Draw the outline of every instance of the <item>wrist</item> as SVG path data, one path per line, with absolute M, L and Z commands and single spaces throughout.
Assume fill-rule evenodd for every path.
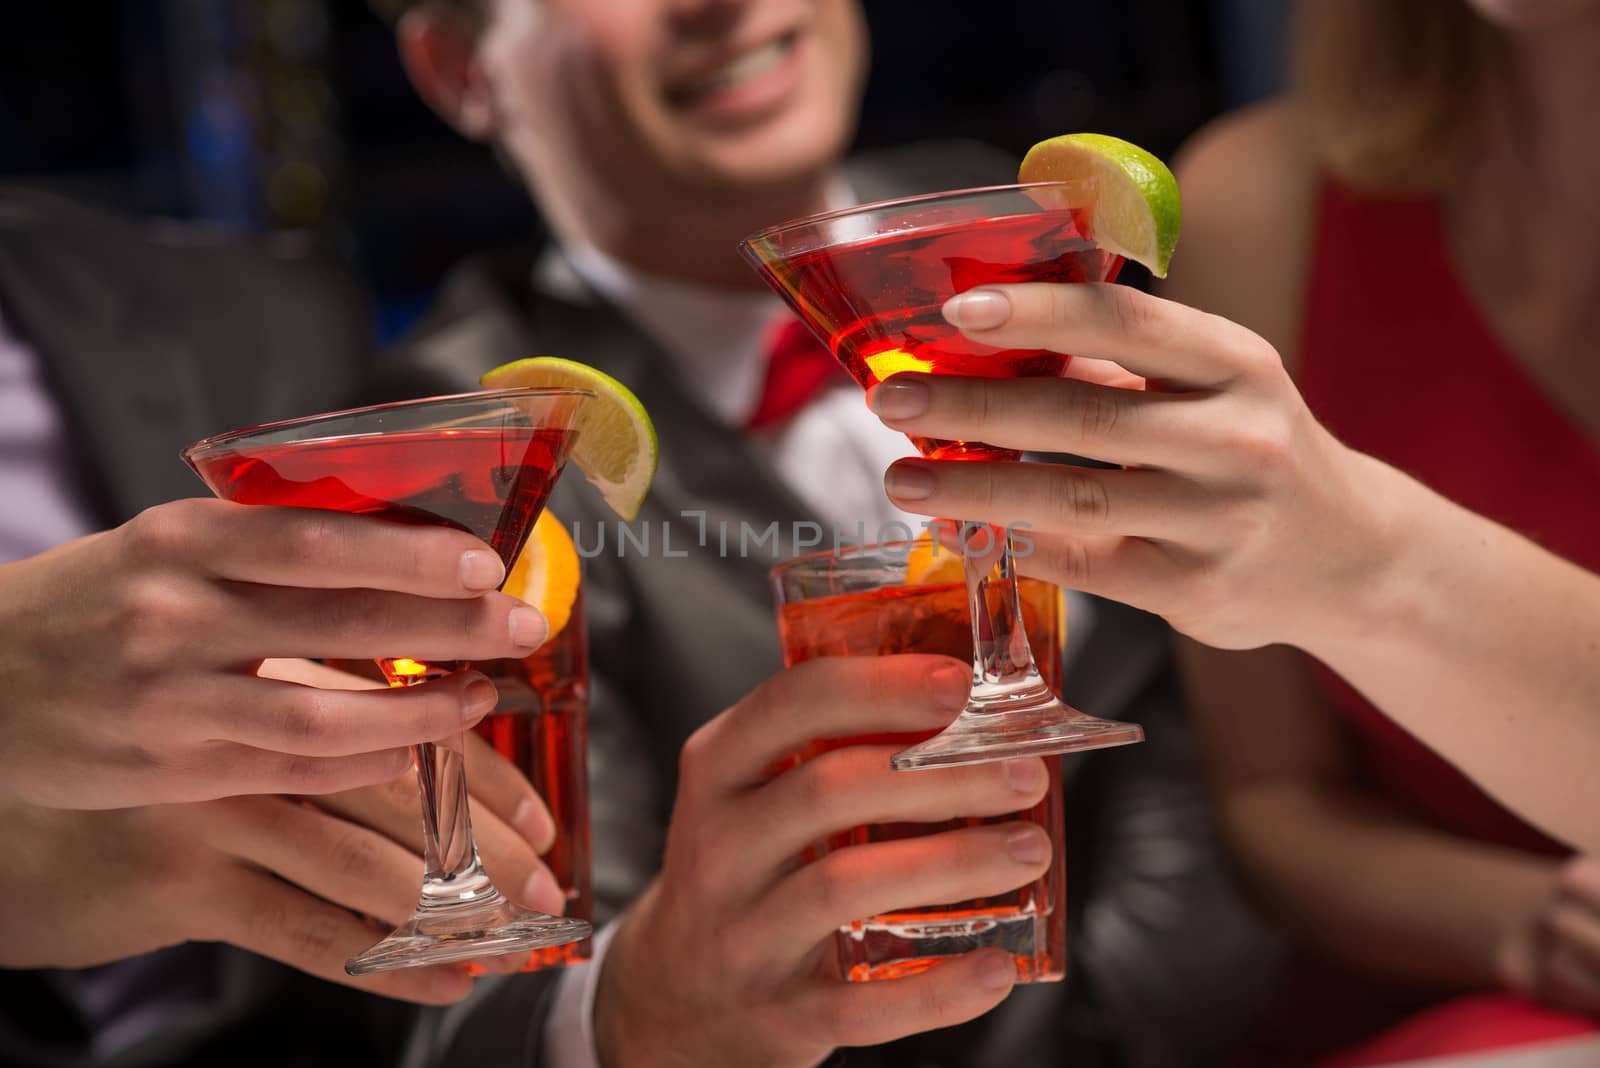
M 641 912 L 648 909 L 656 894 L 656 884 L 652 883 L 636 901 L 615 922 L 615 930 L 606 953 L 599 961 L 592 1016 L 594 1048 L 599 1068 L 625 1068 L 646 1062 L 636 1055 L 641 1033 L 649 1030 L 646 1020 L 651 1011 L 648 1006 L 626 1007 L 629 995 L 628 987 L 635 973 L 629 966 L 638 925 L 635 921 Z
M 1433 565 L 1424 546 L 1431 493 L 1404 473 L 1370 456 L 1340 445 L 1346 461 L 1339 465 L 1339 476 L 1349 491 L 1341 496 L 1351 503 L 1341 549 L 1329 554 L 1330 565 L 1324 569 L 1316 598 L 1299 614 L 1298 625 L 1289 643 L 1335 666 L 1343 649 L 1415 627 L 1428 604 L 1422 593 Z

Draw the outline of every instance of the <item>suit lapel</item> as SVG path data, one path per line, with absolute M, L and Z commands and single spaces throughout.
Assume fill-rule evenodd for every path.
M 618 379 L 634 391 L 655 422 L 660 444 L 660 462 L 651 498 L 697 509 L 704 501 L 783 523 L 817 520 L 815 514 L 788 489 L 767 460 L 741 434 L 713 417 L 699 400 L 692 383 L 683 383 L 667 355 L 618 311 L 589 293 L 561 297 L 533 290 L 525 260 L 520 267 L 467 274 L 449 297 L 455 312 L 447 325 L 427 334 L 408 351 L 411 367 L 423 369 L 435 389 L 473 389 L 484 370 L 523 356 L 551 354 L 589 364 Z
M 120 521 L 151 501 L 193 495 L 200 487 L 177 459 L 176 450 L 190 438 L 206 431 L 204 395 L 190 342 L 139 312 L 132 295 L 111 285 L 99 268 L 105 250 L 78 247 L 78 235 L 68 231 L 38 234 L 26 219 L 9 218 L 0 224 L 0 307 L 35 351 L 66 417 L 74 443 L 92 476 L 88 489 L 106 520 Z M 127 276 L 138 277 L 137 268 L 123 268 Z

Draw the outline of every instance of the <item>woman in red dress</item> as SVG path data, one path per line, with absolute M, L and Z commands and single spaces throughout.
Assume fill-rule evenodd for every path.
M 902 461 L 886 478 L 891 497 L 910 511 L 1033 524 L 1037 549 L 1023 568 L 1163 614 L 1183 635 L 1196 713 L 1208 738 L 1222 814 L 1244 878 L 1300 951 L 1258 1052 L 1263 1064 L 1311 1063 L 1338 1049 L 1340 1068 L 1586 1032 L 1600 1013 L 1600 861 L 1600 745 L 1600 212 L 1600 0 L 1320 0 L 1304 7 L 1296 86 L 1284 99 L 1226 118 L 1194 139 L 1177 168 L 1188 218 L 1164 300 L 1106 287 L 997 287 L 956 297 L 945 313 L 973 337 L 1003 346 L 1045 347 L 1116 362 L 1075 361 L 1080 380 L 999 382 L 905 376 L 879 387 L 873 406 L 897 430 L 1095 457 L 1125 466 L 1115 472 Z

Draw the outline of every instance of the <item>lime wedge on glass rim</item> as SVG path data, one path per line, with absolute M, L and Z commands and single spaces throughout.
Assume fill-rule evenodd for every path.
M 1101 134 L 1082 133 L 1057 136 L 1034 145 L 1024 158 L 1018 173 L 1018 183 L 1072 180 L 1091 178 L 1097 179 L 1097 198 L 1092 207 L 1092 236 L 1097 245 L 1147 267 L 1155 277 L 1165 277 L 1180 232 L 1182 219 L 1181 200 L 1175 178 L 1165 164 L 1151 153 L 1127 141 Z
M 573 425 L 578 433 L 570 458 L 612 509 L 626 522 L 636 518 L 654 475 L 658 457 L 657 437 L 649 416 L 635 395 L 617 380 L 587 365 L 549 355 L 516 360 L 485 373 L 480 380 L 482 388 L 556 387 L 585 388 L 593 391 L 596 397 L 580 406 Z

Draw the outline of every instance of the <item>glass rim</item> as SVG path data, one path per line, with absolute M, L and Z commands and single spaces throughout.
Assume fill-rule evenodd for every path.
M 599 395 L 593 390 L 581 387 L 546 387 L 530 386 L 463 392 L 379 403 L 275 421 L 213 435 L 197 440 L 184 448 L 180 455 L 186 462 L 191 457 L 223 445 L 231 444 L 255 435 L 344 418 L 356 417 L 382 411 L 406 409 L 449 402 L 517 397 L 542 396 L 558 397 L 562 396 L 593 397 Z
M 916 539 L 895 539 L 897 540 L 843 546 L 832 549 L 819 550 L 793 557 L 773 565 L 768 571 L 769 580 L 775 580 L 797 566 L 825 559 L 839 559 L 854 555 L 865 555 L 872 552 L 904 548 L 908 554 L 920 542 Z M 946 549 L 942 550 L 955 553 L 958 551 Z
M 757 230 L 740 241 L 741 249 L 751 249 L 757 242 L 767 241 L 779 235 L 809 227 L 822 225 L 841 219 L 887 209 L 906 207 L 933 201 L 1006 193 L 1014 193 L 1034 189 L 1097 185 L 1099 179 L 1092 177 L 1002 184 L 941 191 L 886 199 L 844 208 L 835 209 L 782 222 Z

